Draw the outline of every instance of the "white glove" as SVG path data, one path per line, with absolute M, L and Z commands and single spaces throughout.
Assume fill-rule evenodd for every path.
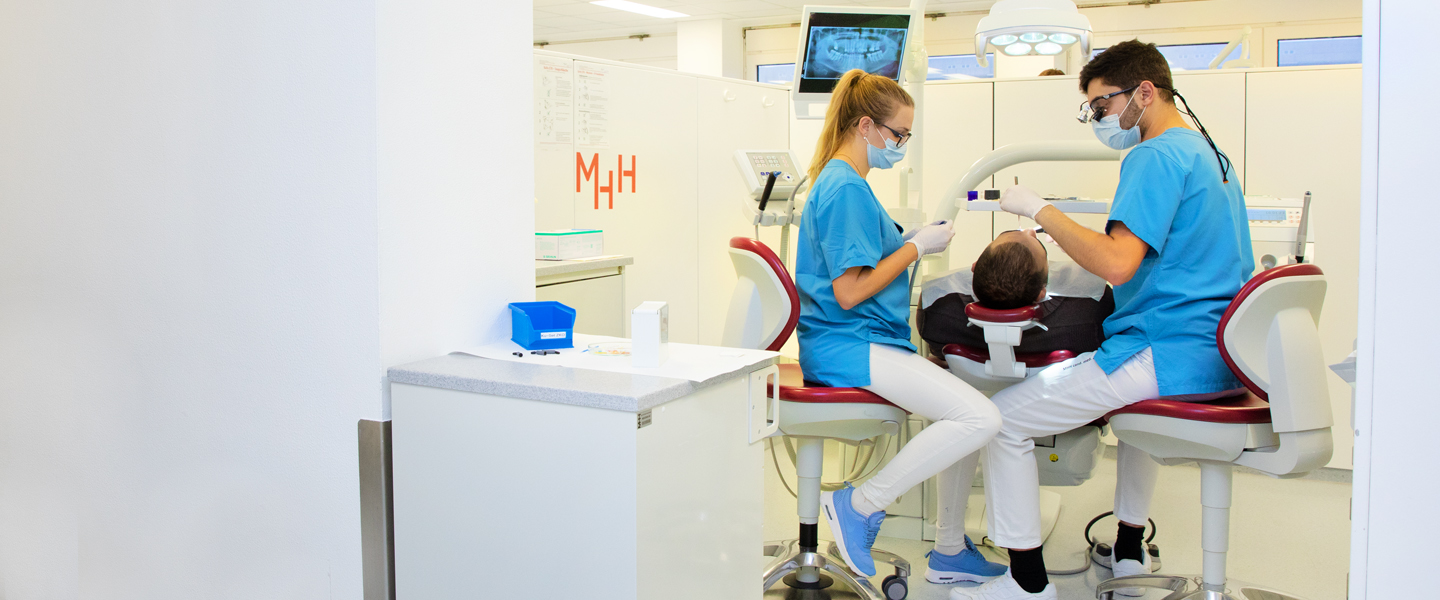
M 911 240 L 924 226 L 903 232 L 902 239 L 907 242 Z M 929 225 L 945 225 L 949 221 L 940 220 L 932 223 Z
M 1002 194 L 1000 201 L 1000 208 L 1005 212 L 1032 219 L 1046 206 L 1051 206 L 1051 203 L 1043 199 L 1032 190 L 1023 186 L 1016 185 L 1009 188 Z
M 907 242 L 915 245 L 920 256 L 942 252 L 946 249 L 954 235 L 953 222 L 942 222 L 931 224 L 919 229 Z

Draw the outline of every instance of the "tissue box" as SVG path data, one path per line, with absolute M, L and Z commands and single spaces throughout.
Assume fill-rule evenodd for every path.
M 631 324 L 632 336 L 631 360 L 633 366 L 644 368 L 660 367 L 668 359 L 668 306 L 666 302 L 650 301 L 641 303 L 633 312 Z
M 562 230 L 536 232 L 536 260 L 571 260 L 603 255 L 603 232 L 599 230 Z

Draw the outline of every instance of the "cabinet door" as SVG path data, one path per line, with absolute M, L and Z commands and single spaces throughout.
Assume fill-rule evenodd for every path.
M 968 172 L 971 166 L 993 149 L 994 84 L 988 81 L 926 84 L 924 131 L 909 143 L 924 144 L 923 202 L 928 218 L 935 219 L 945 190 Z M 968 268 L 993 237 L 991 213 L 966 211 L 962 207 L 955 218 L 955 236 L 949 250 L 950 268 Z M 992 184 L 988 181 L 980 186 L 984 189 Z
M 576 310 L 575 332 L 579 333 L 625 337 L 623 320 L 624 312 L 624 289 L 621 275 L 608 276 L 536 287 L 536 301 L 557 301 Z
M 696 343 L 698 335 L 696 208 L 697 157 L 695 135 L 697 124 L 695 77 L 689 75 L 577 61 L 577 116 L 585 102 L 596 111 L 577 117 L 576 150 L 580 161 L 572 162 L 570 181 L 579 183 L 580 192 L 575 195 L 575 226 L 604 230 L 606 253 L 634 256 L 635 265 L 627 271 L 627 292 L 634 305 L 644 301 L 665 301 L 669 305 L 671 342 Z M 589 72 L 589 83 L 578 83 Z
M 754 237 L 755 229 L 742 213 L 742 205 L 750 196 L 735 165 L 734 154 L 736 150 L 784 149 L 788 147 L 788 98 L 785 91 L 740 82 L 699 79 L 697 101 L 701 118 L 698 125 L 698 255 L 699 344 L 720 344 L 730 298 L 737 280 L 729 253 L 729 240 L 735 236 Z M 762 241 L 779 255 L 779 228 L 768 227 L 761 230 Z
M 1341 361 L 1352 349 L 1357 333 L 1358 293 L 1360 267 L 1359 250 L 1361 103 L 1361 69 L 1345 68 L 1248 73 L 1247 125 L 1247 194 L 1297 198 L 1312 191 L 1311 230 L 1316 245 L 1312 260 L 1325 271 L 1328 286 L 1320 323 L 1320 336 L 1325 359 L 1330 364 Z M 1349 385 L 1332 373 L 1327 375 L 1332 401 L 1335 451 L 1329 467 L 1351 468 L 1353 437 L 1348 426 L 1351 392 Z

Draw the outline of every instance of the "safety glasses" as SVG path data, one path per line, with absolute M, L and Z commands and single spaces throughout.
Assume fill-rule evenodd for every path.
M 1132 92 L 1140 86 L 1137 85 L 1130 88 L 1114 92 L 1100 96 L 1091 101 L 1082 103 L 1080 111 L 1076 118 L 1081 123 L 1088 123 L 1102 119 L 1105 115 L 1105 102 L 1115 96 Z
M 888 130 L 897 138 L 896 147 L 903 147 L 913 135 L 910 133 L 902 134 L 892 128 L 875 120 L 875 124 Z

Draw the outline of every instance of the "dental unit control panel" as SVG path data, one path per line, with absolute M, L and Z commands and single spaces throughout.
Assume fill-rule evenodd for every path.
M 754 226 L 782 226 L 794 222 L 794 196 L 801 190 L 806 178 L 798 165 L 799 161 L 790 150 L 736 150 L 734 157 L 750 197 L 741 208 Z

